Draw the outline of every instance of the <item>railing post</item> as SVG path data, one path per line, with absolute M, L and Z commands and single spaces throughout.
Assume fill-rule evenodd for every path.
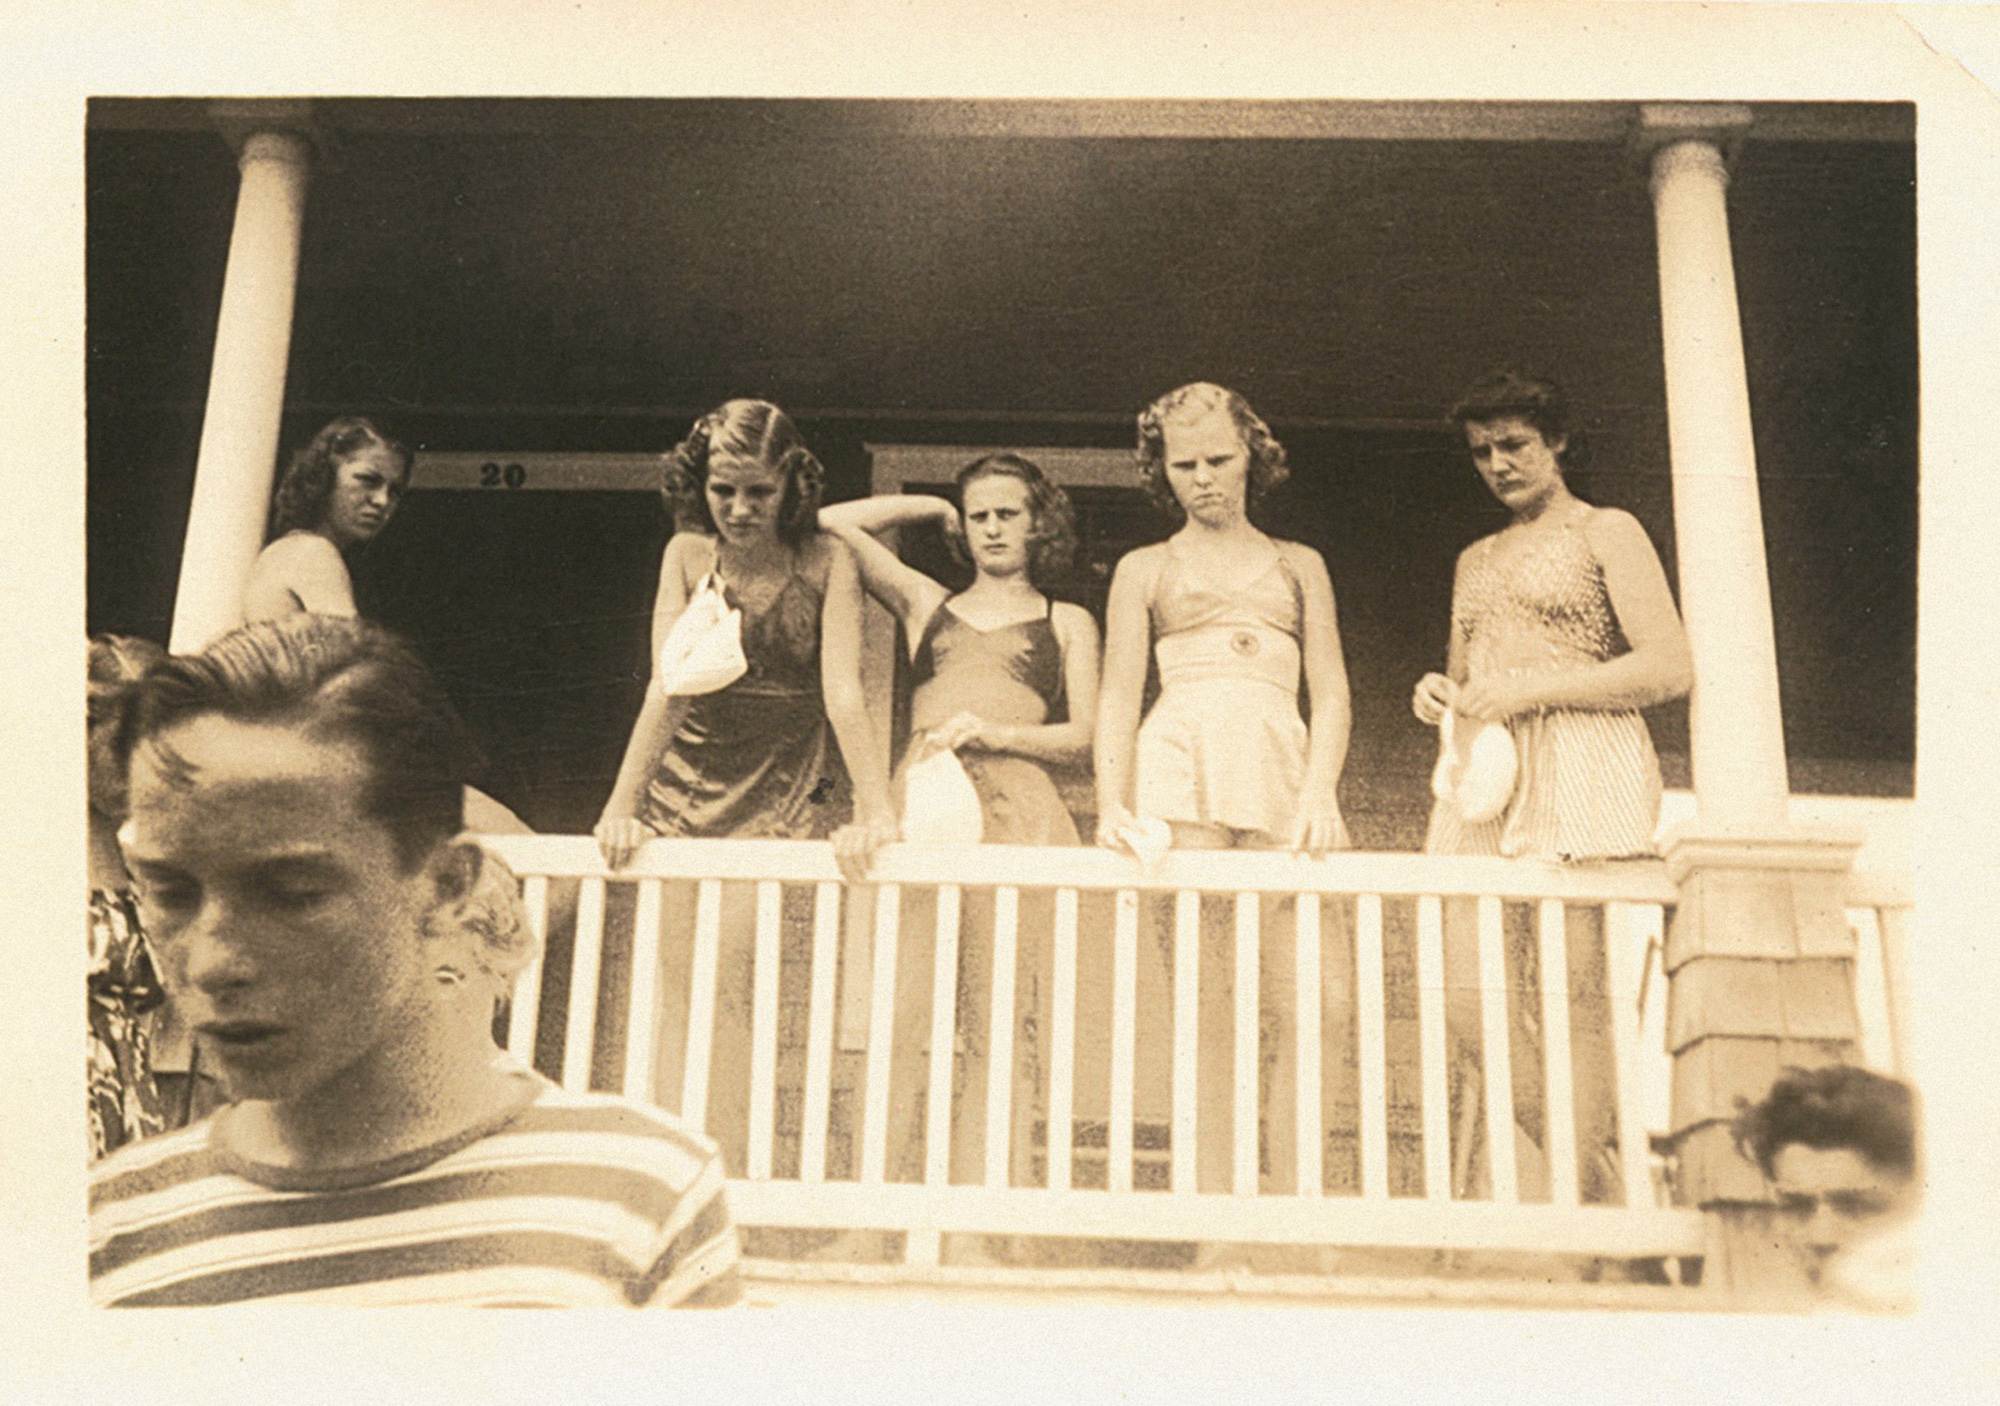
M 1656 227 L 1680 593 L 1694 664 L 1689 736 L 1699 818 L 1668 837 L 1664 852 L 1681 894 L 1665 945 L 1676 1200 L 1711 1212 L 1713 1252 L 1703 1280 L 1731 1293 L 1770 1297 L 1798 1291 L 1800 1276 L 1771 1233 L 1769 1193 L 1759 1170 L 1735 1147 L 1729 1125 L 1741 1103 L 1761 1098 L 1782 1067 L 1849 1059 L 1858 1034 L 1853 982 L 1853 944 L 1840 893 L 1860 837 L 1792 826 L 1771 607 L 1745 363 L 1728 228 L 1726 151 L 1751 125 L 1749 108 L 1724 104 L 1643 105 L 1636 138 L 1648 161 Z

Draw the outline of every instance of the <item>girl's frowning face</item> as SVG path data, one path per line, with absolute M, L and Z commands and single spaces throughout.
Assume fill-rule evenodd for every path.
M 359 453 L 337 465 L 326 512 L 326 532 L 343 549 L 369 542 L 381 532 L 395 511 L 407 481 L 398 457 L 378 444 L 371 444 Z
M 709 460 L 705 485 L 706 501 L 716 528 L 727 541 L 744 545 L 776 538 L 785 485 L 783 473 L 755 459 L 716 455 Z
M 977 569 L 987 575 L 1014 576 L 1027 572 L 1034 533 L 1034 520 L 1029 487 L 1020 479 L 1007 474 L 991 473 L 970 480 L 963 490 L 963 523 L 967 549 Z
M 1251 459 L 1241 433 L 1228 413 L 1218 408 L 1186 420 L 1169 420 L 1163 427 L 1165 473 L 1174 496 L 1191 518 L 1208 526 L 1224 526 L 1245 514 Z

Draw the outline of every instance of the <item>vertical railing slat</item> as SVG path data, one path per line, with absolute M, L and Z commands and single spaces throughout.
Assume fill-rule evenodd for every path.
M 1005 1188 L 1010 1182 L 1015 1015 L 1015 992 L 1018 957 L 1018 889 L 1011 887 L 995 888 L 986 1111 L 984 1185 Z M 1055 900 L 1058 926 L 1066 907 L 1071 931 L 1075 932 L 1075 890 L 1058 890 Z
M 937 889 L 925 1131 L 926 1151 L 924 1180 L 928 1185 L 941 1186 L 949 1183 L 951 1139 L 950 1123 L 958 991 L 957 979 L 961 890 L 955 885 L 942 885 Z
M 1545 1084 L 1545 1127 L 1552 1202 L 1558 1206 L 1575 1205 L 1578 1200 L 1578 1167 L 1575 1129 L 1573 1064 L 1571 1051 L 1566 906 L 1561 900 L 1544 900 L 1539 906 L 1538 929 Z
M 1504 1204 L 1518 1201 L 1518 1185 L 1503 917 L 1501 899 L 1482 895 L 1477 901 L 1477 936 L 1489 1179 L 1494 1202 Z
M 1885 949 L 1879 910 L 1871 908 L 1847 909 L 1847 925 L 1855 940 L 1852 973 L 1853 994 L 1858 1022 L 1860 1062 L 1871 1069 L 1894 1072 L 1895 1060 L 1884 956 Z
M 1182 890 L 1176 894 L 1173 951 L 1172 1086 L 1171 1099 L 1171 1188 L 1174 1193 L 1191 1194 L 1197 1191 L 1197 1141 L 1199 1124 L 1197 1068 L 1199 1041 L 1199 1007 L 1200 893 Z
M 1133 1181 L 1133 1125 L 1136 1023 L 1136 983 L 1138 896 L 1135 890 L 1119 890 L 1115 899 L 1113 983 L 1110 1065 L 1109 1120 L 1107 1137 L 1108 1189 L 1114 1192 L 1130 1192 Z
M 722 881 L 705 878 L 698 883 L 694 942 L 689 983 L 689 1015 L 680 1114 L 684 1121 L 705 1133 L 719 956 Z
M 542 875 L 529 875 L 523 882 L 523 899 L 530 927 L 535 936 L 535 956 L 515 981 L 510 1002 L 508 1040 L 508 1052 L 523 1065 L 532 1066 L 538 1031 L 541 992 L 547 936 L 548 878 Z
M 766 880 L 757 884 L 753 971 L 752 1028 L 747 1174 L 750 1180 L 770 1179 L 775 1129 L 775 1089 L 778 1031 L 778 1008 L 782 890 L 779 882 Z
M 1319 893 L 1307 892 L 1296 895 L 1295 942 L 1296 1008 L 1295 1014 L 1297 1183 L 1296 1194 L 1313 1198 L 1323 1194 L 1323 1110 L 1321 1098 L 1321 905 Z
M 1358 1054 L 1358 1108 L 1362 1196 L 1373 1199 L 1388 1197 L 1387 1083 L 1385 1046 L 1386 1002 L 1384 967 L 1382 901 L 1378 894 L 1361 894 L 1356 899 L 1355 949 L 1355 1001 Z
M 650 1103 L 655 1097 L 655 1062 L 663 892 L 663 882 L 657 878 L 639 881 L 635 912 L 633 955 L 627 1011 L 625 1057 L 622 1090 L 626 1096 Z
M 1049 1061 L 1051 1082 L 1046 1137 L 1049 1190 L 1068 1190 L 1072 1187 L 1075 1025 L 1078 942 L 1074 891 L 1059 890 L 1053 945 L 1053 979 Z M 1061 902 L 1064 895 L 1071 899 L 1067 906 Z M 1016 896 L 1016 890 L 1007 889 L 1010 898 Z
M 1256 1196 L 1258 1189 L 1259 1157 L 1259 1044 L 1260 894 L 1239 892 L 1235 897 L 1234 1082 L 1232 1105 L 1232 1193 L 1238 1196 Z
M 817 1182 L 824 1180 L 834 1036 L 834 1002 L 839 956 L 841 886 L 835 882 L 820 882 L 816 888 L 811 960 L 806 1069 L 801 1132 L 801 1180 Z
M 1613 902 L 1605 904 L 1604 930 L 1617 1096 L 1617 1132 L 1626 1207 L 1636 1209 L 1654 1205 L 1641 1062 L 1640 968 L 1649 950 L 1645 944 L 1648 926 L 1657 927 L 1661 912 L 1659 906 Z M 1664 1064 L 1663 1050 L 1655 1052 Z
M 581 880 L 567 1016 L 562 1084 L 569 1091 L 588 1092 L 595 1042 L 598 988 L 602 954 L 605 905 L 605 880 L 594 876 Z
M 1912 1077 L 1910 1050 L 1910 1011 L 1907 952 L 1909 908 L 1885 905 L 1877 909 L 1877 917 L 1893 1073 L 1904 1080 Z
M 1417 932 L 1422 1101 L 1422 1128 L 1426 1199 L 1440 1201 L 1452 1199 L 1451 1154 L 1448 1129 L 1450 1123 L 1442 914 L 1441 899 L 1426 894 L 1417 899 Z
M 882 1184 L 886 1178 L 887 1131 L 893 1046 L 901 886 L 882 883 L 876 887 L 876 909 L 873 936 L 873 962 L 867 1050 L 860 1181 L 865 1184 Z

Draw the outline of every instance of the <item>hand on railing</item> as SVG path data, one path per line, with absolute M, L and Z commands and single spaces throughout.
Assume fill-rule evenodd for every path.
M 894 843 L 899 835 L 893 817 L 860 818 L 836 830 L 830 837 L 836 860 L 849 882 L 859 882 L 865 879 L 876 853 L 883 845 Z
M 593 832 L 607 866 L 613 869 L 622 868 L 643 844 L 657 836 L 657 832 L 643 822 L 633 817 L 616 817 L 608 815 L 600 819 Z
M 1303 797 L 1289 840 L 1289 849 L 1319 858 L 1330 850 L 1351 849 L 1351 841 L 1336 799 L 1332 794 Z
M 1427 726 L 1437 727 L 1445 712 L 1453 707 L 1457 693 L 1457 685 L 1444 674 L 1433 672 L 1424 675 L 1418 682 L 1413 693 L 1412 704 L 1414 715 Z

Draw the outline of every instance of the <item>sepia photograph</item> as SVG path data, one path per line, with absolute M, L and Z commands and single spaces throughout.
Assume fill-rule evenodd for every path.
M 936 1353 L 1033 1340 L 1016 1319 L 1279 1342 L 1371 1323 L 1500 1343 L 1520 1324 L 1803 1346 L 1853 1331 L 1904 1343 L 1940 1309 L 1939 1109 L 1961 1104 L 1928 1000 L 1973 932 L 1970 894 L 1939 902 L 1943 854 L 1991 847 L 1951 809 L 1977 782 L 1934 780 L 1937 684 L 1990 699 L 1992 680 L 1932 646 L 1971 602 L 1937 590 L 1936 541 L 1978 576 L 1969 509 L 1938 522 L 1974 462 L 1938 437 L 1940 398 L 1993 380 L 1991 346 L 1933 347 L 1977 243 L 1942 252 L 1932 180 L 1958 181 L 1942 105 L 1908 82 L 1769 81 L 1743 45 L 1783 7 L 1718 6 L 1744 79 L 1300 84 L 1230 76 L 1212 85 L 883 81 L 493 81 L 359 84 L 298 64 L 285 82 L 87 83 L 67 99 L 73 300 L 72 601 L 86 683 L 72 764 L 49 771 L 87 866 L 86 969 L 45 996 L 81 1067 L 51 1084 L 87 1137 L 47 1175 L 72 1198 L 77 1310 L 131 1342 L 231 1315 L 98 1315 L 99 1308 L 664 1307 L 767 1343 L 853 1318 Z M 1427 7 L 1498 30 L 1543 15 L 1553 63 L 1580 19 L 1676 6 Z

